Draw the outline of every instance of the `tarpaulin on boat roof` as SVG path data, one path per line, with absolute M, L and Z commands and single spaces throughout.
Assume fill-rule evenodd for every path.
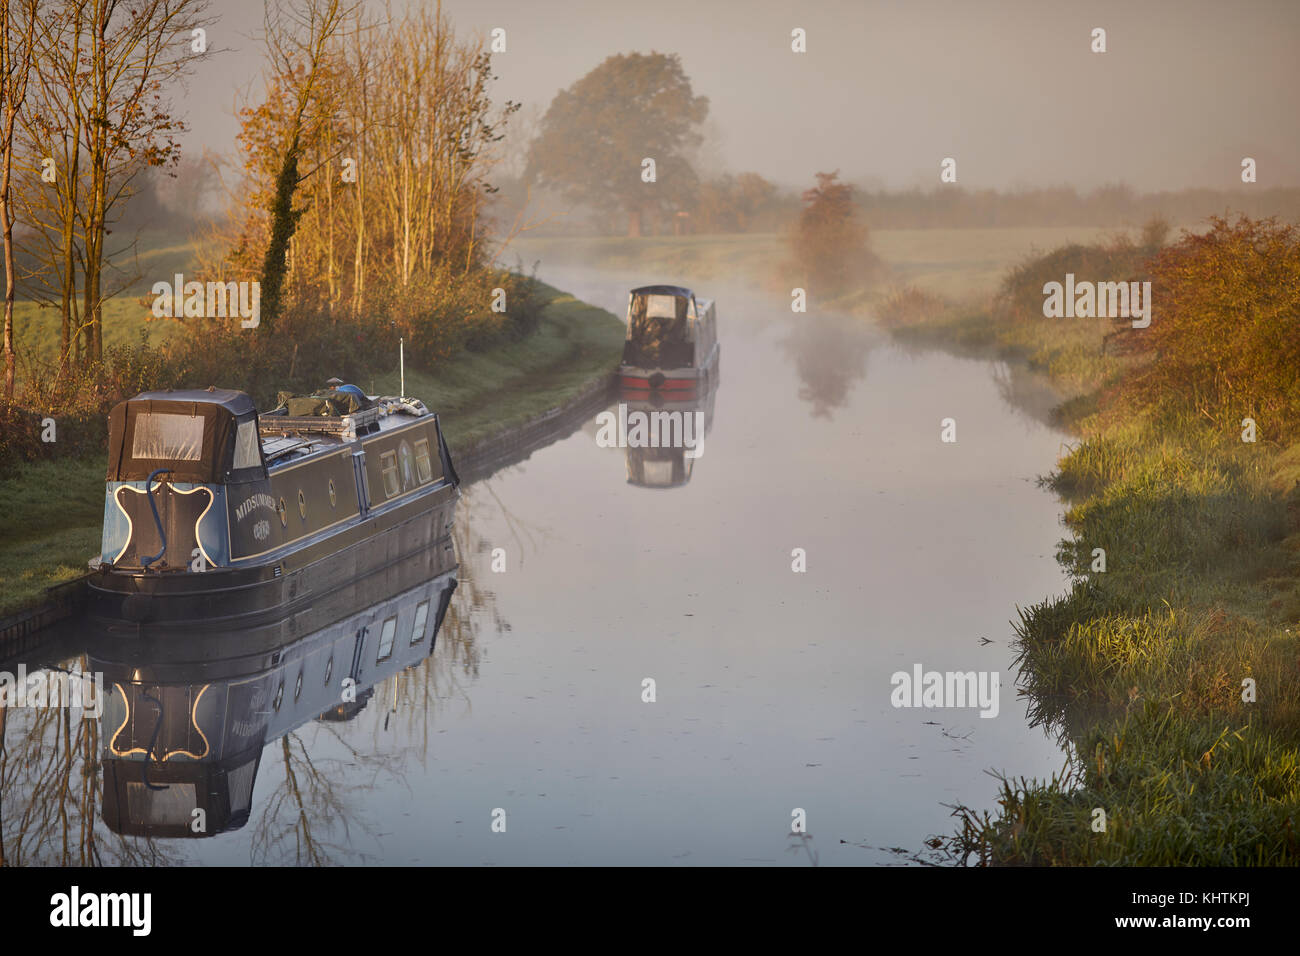
M 205 390 L 177 390 L 145 392 L 114 407 L 109 417 L 108 481 L 144 480 L 157 468 L 169 468 L 171 481 L 205 483 L 252 480 L 264 476 L 257 431 L 257 411 L 250 397 L 243 392 L 214 388 Z

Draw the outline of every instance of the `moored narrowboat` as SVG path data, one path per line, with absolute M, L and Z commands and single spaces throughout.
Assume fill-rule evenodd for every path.
M 451 532 L 459 483 L 437 417 L 415 398 L 368 397 L 353 385 L 299 397 L 282 394 L 279 408 L 260 415 L 246 393 L 219 389 L 149 392 L 119 404 L 111 412 L 102 550 L 89 583 L 87 614 L 100 626 L 125 626 L 138 634 L 175 633 L 178 626 L 246 630 L 289 620 L 301 634 L 335 620 L 335 608 L 364 594 L 371 578 L 403 563 L 424 581 L 455 566 Z
M 619 374 L 620 390 L 687 391 L 702 391 L 701 384 L 717 374 L 720 352 L 717 336 L 714 300 L 700 299 L 688 288 L 670 285 L 652 285 L 632 289 L 629 295 L 626 339 Z

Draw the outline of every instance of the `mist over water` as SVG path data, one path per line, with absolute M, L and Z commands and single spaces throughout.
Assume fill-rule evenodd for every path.
M 204 841 L 155 840 L 153 851 L 171 859 L 235 864 L 307 862 L 297 831 L 301 809 L 312 826 L 310 851 L 335 862 L 478 864 L 600 863 L 806 865 L 855 865 L 898 861 L 894 846 L 919 854 L 927 836 L 951 832 L 950 803 L 992 808 L 987 769 L 1040 778 L 1060 769 L 1064 755 L 1042 730 L 1028 726 L 1014 687 L 1010 625 L 1015 608 L 1064 589 L 1054 560 L 1060 505 L 1032 479 L 1050 468 L 1063 436 L 1008 402 L 1002 366 L 935 353 L 907 355 L 862 321 L 791 314 L 735 282 L 696 289 L 718 298 L 723 373 L 706 448 L 683 487 L 657 491 L 629 484 L 624 449 L 598 446 L 595 423 L 466 489 L 456 521 L 461 577 L 432 657 L 380 684 L 360 715 L 346 722 L 309 721 L 264 747 L 247 826 Z M 892 707 L 890 674 L 923 670 L 999 672 L 998 717 L 982 719 L 978 710 Z M 542 277 L 594 303 L 617 309 L 631 280 L 590 270 L 542 268 Z M 807 812 L 808 845 L 788 835 L 795 807 Z M 956 417 L 958 442 L 940 443 L 940 421 Z M 490 831 L 494 807 L 507 811 L 507 833 Z M 807 553 L 807 573 L 791 572 L 795 547 Z M 656 702 L 642 701 L 644 679 L 656 682 Z M 506 572 L 492 571 L 495 548 L 505 551 Z

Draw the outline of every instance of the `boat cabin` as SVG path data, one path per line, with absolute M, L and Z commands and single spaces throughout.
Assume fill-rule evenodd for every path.
M 427 492 L 458 484 L 436 417 L 418 399 L 366 396 L 354 386 L 343 386 L 300 397 L 282 393 L 279 407 L 260 416 L 248 394 L 224 389 L 148 392 L 115 406 L 110 415 L 107 483 L 100 569 L 131 573 L 199 571 L 276 561 L 278 555 L 347 531 L 348 527 L 418 500 Z
M 715 310 L 713 300 L 698 299 L 690 289 L 669 285 L 651 285 L 630 290 L 623 364 L 625 372 L 643 372 L 647 374 L 683 370 L 704 370 L 716 359 L 717 343 Z

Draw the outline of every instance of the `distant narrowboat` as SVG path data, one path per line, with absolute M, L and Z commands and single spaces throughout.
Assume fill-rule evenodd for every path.
M 220 389 L 144 393 L 117 405 L 111 413 L 102 550 L 89 581 L 88 614 L 99 626 L 125 625 L 140 636 L 176 632 L 177 625 L 205 629 L 249 629 L 288 619 L 301 634 L 337 619 L 336 609 L 365 594 L 371 578 L 396 565 L 409 566 L 412 580 L 427 580 L 455 566 L 451 534 L 459 483 L 436 415 L 415 398 L 367 397 L 355 386 L 342 385 L 303 398 L 284 394 L 276 410 L 259 415 L 248 394 Z
M 651 285 L 630 290 L 626 340 L 619 372 L 621 389 L 642 389 L 669 392 L 698 390 L 702 382 L 716 376 L 719 363 L 720 349 L 717 336 L 714 300 L 696 298 L 691 289 L 669 285 Z

